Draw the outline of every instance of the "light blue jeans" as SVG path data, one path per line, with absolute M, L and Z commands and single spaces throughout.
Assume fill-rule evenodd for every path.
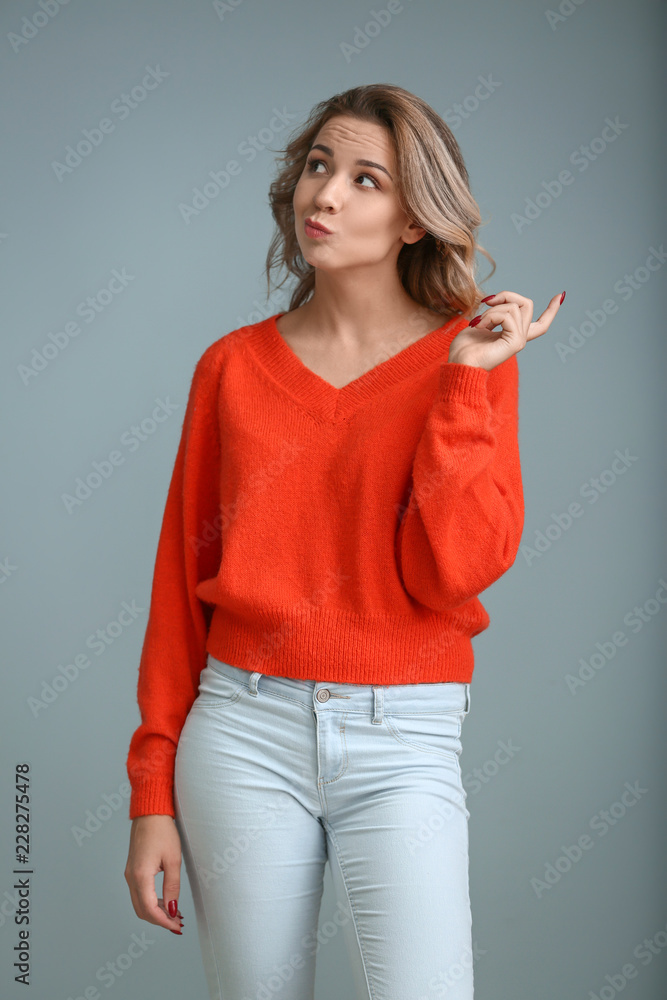
M 176 822 L 195 906 L 198 934 L 211 1000 L 313 1000 L 316 954 L 340 933 L 344 938 L 358 1000 L 473 1000 L 472 929 L 468 874 L 468 812 L 459 761 L 462 723 L 470 708 L 470 684 L 450 682 L 383 686 L 346 684 L 278 677 L 234 667 L 209 656 L 200 677 L 199 692 L 183 727 L 176 756 L 174 785 Z M 317 931 L 325 867 L 328 859 L 336 894 L 335 916 Z

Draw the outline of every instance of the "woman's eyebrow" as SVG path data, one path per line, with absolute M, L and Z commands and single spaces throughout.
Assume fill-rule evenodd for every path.
M 357 159 L 354 165 L 362 165 L 376 168 L 382 171 L 393 181 L 393 179 L 389 171 L 381 164 L 365 159 Z M 318 143 L 311 146 L 311 151 L 318 148 L 333 158 L 334 154 L 332 149 L 325 145 Z

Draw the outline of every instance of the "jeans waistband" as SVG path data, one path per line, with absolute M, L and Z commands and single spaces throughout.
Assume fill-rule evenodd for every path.
M 246 687 L 252 696 L 266 694 L 298 701 L 318 711 L 335 711 L 371 714 L 373 723 L 381 723 L 384 711 L 388 714 L 437 714 L 449 712 L 463 712 L 466 716 L 470 709 L 470 683 L 452 682 L 391 685 L 363 685 L 299 679 L 248 671 L 219 660 L 208 654 L 207 667 Z

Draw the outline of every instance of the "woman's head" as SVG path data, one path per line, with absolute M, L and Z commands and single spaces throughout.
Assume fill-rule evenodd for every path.
M 470 192 L 468 175 L 459 147 L 449 127 L 426 102 L 400 87 L 383 84 L 356 87 L 319 103 L 283 151 L 282 168 L 270 188 L 270 205 L 278 228 L 267 253 L 266 271 L 270 294 L 270 272 L 275 267 L 284 267 L 299 280 L 290 298 L 290 309 L 298 308 L 313 295 L 316 269 L 370 268 L 390 259 L 406 292 L 421 305 L 447 315 L 474 313 L 482 298 L 475 279 L 476 249 L 495 265 L 488 253 L 476 242 L 475 233 L 481 222 L 478 207 Z M 331 235 L 320 239 L 307 235 L 304 221 L 309 217 L 331 230 Z M 376 165 L 356 163 L 364 159 Z

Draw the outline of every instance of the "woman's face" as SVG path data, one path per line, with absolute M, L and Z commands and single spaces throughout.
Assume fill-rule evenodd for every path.
M 294 193 L 293 204 L 297 239 L 305 261 L 325 271 L 388 263 L 393 267 L 404 242 L 413 243 L 424 235 L 425 230 L 413 224 L 399 206 L 393 150 L 389 134 L 383 126 L 347 115 L 330 118 L 317 134 Z M 308 234 L 305 223 L 307 217 L 328 228 L 332 234 L 318 237 Z M 375 166 L 357 161 L 372 161 Z

